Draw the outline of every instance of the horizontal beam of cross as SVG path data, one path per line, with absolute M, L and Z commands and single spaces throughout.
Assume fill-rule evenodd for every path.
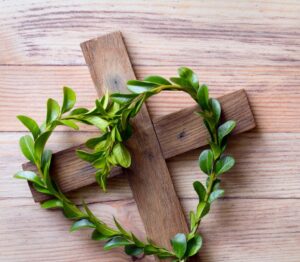
M 209 135 L 200 117 L 193 113 L 200 109 L 195 105 L 153 120 L 154 127 L 165 159 L 167 159 L 199 147 L 207 145 Z M 88 163 L 80 159 L 76 155 L 76 150 L 85 148 L 83 144 L 57 152 L 53 156 L 51 174 L 55 181 L 64 193 L 78 189 L 91 184 L 95 183 L 95 169 Z M 233 134 L 238 134 L 255 128 L 255 123 L 246 94 L 245 90 L 239 90 L 218 98 L 222 107 L 222 114 L 223 120 L 232 119 L 236 121 L 237 125 Z M 41 202 L 47 199 L 47 196 L 36 191 L 31 187 L 32 196 L 36 202 Z M 122 169 L 116 166 L 111 173 L 110 178 L 122 174 Z M 30 163 L 24 163 L 22 169 L 35 171 L 35 166 Z

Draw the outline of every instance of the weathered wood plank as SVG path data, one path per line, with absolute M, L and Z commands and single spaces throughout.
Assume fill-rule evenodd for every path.
M 225 199 L 216 202 L 213 206 L 211 212 L 203 221 L 200 231 L 204 239 L 204 244 L 200 254 L 202 262 L 221 261 L 238 261 L 255 262 L 259 261 L 270 262 L 298 262 L 300 254 L 299 246 L 300 238 L 300 226 L 299 221 L 300 213 L 300 199 Z M 83 230 L 73 233 L 67 232 L 72 223 L 63 217 L 60 211 L 53 211 L 43 210 L 29 199 L 16 199 L 0 199 L 1 214 L 0 219 L 0 260 L 7 262 L 39 262 L 45 260 L 52 262 L 72 261 L 77 262 L 85 260 L 110 262 L 115 261 L 132 261 L 120 250 L 104 252 L 101 243 L 90 240 L 90 230 Z M 116 217 L 126 228 L 132 230 L 143 238 L 144 234 L 143 226 L 134 201 L 128 200 L 89 205 L 91 209 L 106 222 L 112 225 L 112 216 Z M 189 199 L 181 201 L 187 217 L 189 210 L 194 209 L 197 203 L 195 199 Z M 24 240 L 30 239 L 25 246 Z M 148 259 L 142 261 L 152 261 Z
M 244 1 L 234 0 L 221 2 L 217 0 L 206 2 L 196 0 L 192 1 L 176 2 L 170 0 L 162 2 L 158 0 L 149 3 L 136 0 L 127 4 L 121 1 L 112 4 L 110 0 L 96 2 L 92 0 L 84 1 L 77 0 L 60 2 L 24 0 L 21 6 L 18 0 L 2 1 L 0 10 L 1 26 L 0 64 L 84 64 L 78 43 L 96 36 L 113 31 L 117 29 L 123 31 L 132 59 L 133 65 L 195 65 L 212 66 L 221 65 L 225 66 L 266 65 L 299 66 L 299 21 L 300 6 L 297 0 L 282 1 Z
M 195 112 L 199 110 L 198 106 L 193 106 L 157 119 L 153 122 L 155 130 L 164 158 L 167 159 L 199 147 L 206 145 L 209 140 L 209 135 L 201 119 Z M 76 155 L 77 148 L 83 149 L 84 145 L 79 145 L 54 154 L 51 170 L 53 177 L 63 192 L 67 192 L 95 183 L 95 169 L 88 163 L 79 159 Z M 222 106 L 223 114 L 222 116 L 224 121 L 231 119 L 237 121 L 237 126 L 232 134 L 238 134 L 253 129 L 255 125 L 254 119 L 248 102 L 246 94 L 243 90 L 240 90 L 221 97 L 220 102 Z M 35 201 L 39 202 L 47 199 L 47 196 L 39 193 L 30 187 Z M 35 166 L 30 163 L 23 164 L 23 170 L 29 170 L 36 171 Z M 122 173 L 122 169 L 117 167 L 111 172 L 111 178 Z
M 201 80 L 206 82 L 210 89 L 212 96 L 217 97 L 237 90 L 242 88 L 246 90 L 257 124 L 257 132 L 285 132 L 288 128 L 288 132 L 300 132 L 299 114 L 300 110 L 300 91 L 299 87 L 300 79 L 300 67 L 241 67 L 209 67 L 195 66 L 194 70 L 199 74 Z M 96 95 L 87 68 L 82 66 L 44 66 L 0 66 L 0 113 L 0 131 L 22 131 L 26 129 L 13 117 L 18 114 L 29 115 L 41 123 L 45 117 L 46 111 L 46 99 L 51 96 L 61 102 L 62 94 L 62 85 L 72 86 L 77 93 L 78 106 L 93 108 Z M 194 104 L 188 96 L 180 92 L 165 92 L 151 98 L 147 103 L 150 115 L 154 119 Z M 177 69 L 173 64 L 168 67 L 135 66 L 140 79 L 150 74 L 159 74 L 167 76 L 175 75 Z M 83 125 L 80 130 L 96 130 Z M 57 130 L 70 130 L 64 127 Z
M 170 240 L 176 233 L 181 232 L 188 233 L 188 227 L 169 172 L 154 129 L 153 124 L 147 110 L 144 104 L 139 113 L 132 121 L 133 135 L 126 143 L 131 153 L 132 161 L 130 168 L 122 171 L 128 176 L 131 189 L 146 230 L 147 236 L 160 245 L 171 248 Z M 120 32 L 116 32 L 111 34 L 87 41 L 81 44 L 81 46 L 86 62 L 89 67 L 92 78 L 99 96 L 104 95 L 106 89 L 112 92 L 127 92 L 126 81 L 132 79 L 136 79 Z

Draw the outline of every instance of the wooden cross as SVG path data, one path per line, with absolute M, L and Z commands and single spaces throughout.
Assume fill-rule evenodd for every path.
M 177 233 L 188 233 L 188 227 L 165 160 L 174 156 L 207 144 L 208 134 L 200 118 L 192 113 L 198 110 L 198 106 L 192 106 L 160 118 L 153 123 L 144 104 L 139 114 L 132 121 L 134 131 L 132 136 L 126 143 L 132 155 L 132 166 L 128 169 L 114 168 L 110 177 L 124 173 L 128 175 L 128 180 L 148 237 L 159 245 L 170 248 L 170 239 Z M 116 32 L 82 43 L 81 47 L 99 96 L 103 95 L 107 89 L 111 92 L 127 92 L 126 83 L 129 79 L 135 79 L 135 75 L 133 70 L 120 32 Z M 79 159 L 75 153 L 76 149 L 85 147 L 81 145 L 58 152 L 54 154 L 51 172 L 53 178 L 64 193 L 95 183 L 94 169 L 90 164 Z M 219 98 L 222 108 L 224 120 L 232 119 L 238 123 L 234 132 L 235 134 L 247 131 L 255 127 L 254 119 L 244 90 L 240 90 Z M 47 196 L 38 193 L 30 186 L 35 201 L 40 202 L 46 200 Z M 36 170 L 32 164 L 28 163 L 23 165 L 23 170 Z

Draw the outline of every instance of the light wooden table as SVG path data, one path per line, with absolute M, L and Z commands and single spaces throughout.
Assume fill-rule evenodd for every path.
M 231 140 L 229 150 L 237 160 L 235 169 L 224 177 L 225 199 L 219 200 L 200 228 L 205 240 L 202 252 L 203 261 L 257 261 L 300 262 L 300 256 L 300 2 L 296 0 L 282 1 L 172 1 L 55 1 L 12 0 L 0 2 L 0 179 L 0 262 L 37 261 L 129 261 L 120 249 L 105 253 L 99 244 L 89 239 L 89 230 L 68 234 L 69 223 L 59 211 L 46 211 L 34 204 L 26 183 L 11 178 L 24 160 L 18 149 L 18 140 L 25 130 L 14 117 L 18 114 L 27 114 L 41 121 L 45 115 L 45 102 L 48 97 L 61 98 L 61 86 L 66 85 L 73 87 L 78 94 L 78 105 L 90 107 L 93 103 L 96 94 L 79 46 L 79 42 L 116 30 L 122 30 L 138 79 L 152 73 L 170 76 L 182 65 L 192 67 L 209 86 L 213 95 L 220 95 L 242 88 L 247 91 L 257 123 L 257 129 Z M 111 183 L 108 194 L 101 193 L 95 185 L 72 194 L 79 202 L 82 197 L 91 204 L 91 208 L 109 222 L 114 214 L 127 228 L 132 229 L 139 235 L 143 235 L 143 227 L 128 185 L 123 178 L 117 178 Z M 199 149 L 168 161 L 178 195 L 186 212 L 196 206 L 195 194 L 192 189 L 192 180 L 204 178 L 197 166 Z M 166 93 L 151 99 L 148 104 L 152 117 L 158 117 L 193 103 L 188 97 L 178 93 Z M 85 141 L 95 130 L 85 128 L 80 132 L 70 132 L 63 129 L 55 133 L 50 142 L 52 150 L 59 150 Z

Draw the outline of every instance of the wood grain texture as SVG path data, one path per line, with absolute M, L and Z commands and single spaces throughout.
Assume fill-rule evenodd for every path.
M 299 220 L 300 201 L 295 199 L 262 199 L 224 199 L 213 205 L 210 215 L 203 220 L 200 231 L 204 239 L 203 248 L 200 253 L 201 261 L 211 261 L 222 262 L 225 256 L 227 261 L 238 261 L 255 262 L 259 261 L 270 262 L 298 262 L 299 256 L 300 227 Z M 90 230 L 83 230 L 73 233 L 67 232 L 72 223 L 63 217 L 60 211 L 53 211 L 41 210 L 39 206 L 33 205 L 30 199 L 18 199 L 0 200 L 0 207 L 3 211 L 0 217 L 0 229 L 1 233 L 0 242 L 1 249 L 0 260 L 8 262 L 25 262 L 30 261 L 34 262 L 47 261 L 51 262 L 80 261 L 98 261 L 109 262 L 114 261 L 123 262 L 132 260 L 119 249 L 107 252 L 102 251 L 103 243 L 90 240 Z M 136 207 L 133 200 L 125 200 L 113 202 L 93 204 L 89 206 L 97 215 L 110 224 L 114 215 L 127 229 L 132 229 L 133 231 L 144 239 L 143 226 Z M 189 210 L 194 209 L 197 203 L 195 199 L 186 199 L 182 201 L 186 216 Z M 30 242 L 24 245 L 24 239 L 30 239 Z M 150 257 L 142 261 L 153 261 Z M 16 235 L 23 236 L 16 239 Z M 49 250 L 53 251 L 49 256 Z M 15 244 L 19 248 L 14 248 Z
M 209 140 L 209 135 L 200 117 L 194 113 L 199 110 L 198 106 L 194 106 L 178 111 L 155 120 L 153 122 L 155 130 L 164 158 L 167 159 L 205 145 Z M 80 145 L 58 152 L 53 155 L 53 160 L 51 169 L 51 173 L 54 179 L 63 192 L 68 192 L 95 183 L 95 169 L 88 163 L 79 159 L 76 155 L 76 149 L 84 149 L 84 145 Z M 230 119 L 237 121 L 237 126 L 232 134 L 238 134 L 252 129 L 256 126 L 254 120 L 247 98 L 246 93 L 241 90 L 223 96 L 219 99 L 222 107 L 222 114 L 223 122 Z M 36 191 L 30 184 L 30 188 L 35 201 L 40 202 L 49 198 L 47 196 Z M 36 171 L 35 166 L 29 162 L 22 165 L 24 170 Z M 117 167 L 111 171 L 110 177 L 114 177 L 123 173 L 121 168 Z
M 241 89 L 246 90 L 257 124 L 255 132 L 239 135 L 237 139 L 230 140 L 229 152 L 237 158 L 237 165 L 223 180 L 226 199 L 220 201 L 213 207 L 211 216 L 203 221 L 204 245 L 201 261 L 299 262 L 300 252 L 299 248 L 300 150 L 300 120 L 300 41 L 300 5 L 298 0 L 274 1 L 250 1 L 228 0 L 147 1 L 73 0 L 58 1 L 40 0 L 0 1 L 0 132 L 0 261 L 13 262 L 68 261 L 126 261 L 131 260 L 119 250 L 104 252 L 99 244 L 91 241 L 85 232 L 67 233 L 70 224 L 58 211 L 48 212 L 34 204 L 26 183 L 13 179 L 12 175 L 20 168 L 20 164 L 25 161 L 18 150 L 18 140 L 25 130 L 15 118 L 17 114 L 31 115 L 40 122 L 45 118 L 45 101 L 50 96 L 61 101 L 62 85 L 72 86 L 77 93 L 79 106 L 92 107 L 96 93 L 79 46 L 80 42 L 108 32 L 119 30 L 123 32 L 137 78 L 141 79 L 147 75 L 154 74 L 173 76 L 179 66 L 189 66 L 197 72 L 201 81 L 205 81 L 214 97 Z M 120 175 L 109 182 L 109 194 L 103 194 L 95 184 L 70 194 L 80 204 L 82 197 L 94 205 L 90 207 L 107 220 L 111 221 L 111 215 L 115 215 L 127 225 L 142 233 L 143 229 L 127 180 Z M 186 199 L 181 202 L 186 211 L 195 207 L 194 192 L 191 184 L 194 179 L 204 179 L 196 163 L 199 149 L 168 160 L 168 164 L 178 196 Z M 191 100 L 181 93 L 166 93 L 149 99 L 147 106 L 152 119 L 156 118 L 193 105 Z M 55 152 L 73 146 L 93 136 L 93 132 L 56 132 L 48 143 Z M 94 131 L 83 126 L 81 130 Z
M 183 1 L 168 0 L 163 2 L 158 0 L 149 2 L 134 0 L 129 3 L 121 1 L 113 3 L 109 0 L 94 1 L 68 0 L 56 3 L 51 1 L 35 0 L 24 0 L 20 6 L 18 0 L 4 1 L 0 12 L 2 41 L 0 46 L 1 64 L 85 64 L 78 43 L 115 30 L 121 30 L 124 34 L 129 51 L 132 56 L 133 65 L 145 65 L 149 66 L 164 65 L 168 66 L 173 65 L 178 66 L 182 65 L 223 66 L 233 65 L 237 67 L 265 65 L 298 66 L 300 62 L 299 45 L 299 19 L 300 8 L 297 0 L 279 1 L 241 1 L 237 0 L 223 1 L 199 1 L 195 0 Z
M 246 66 L 242 67 L 227 66 L 209 67 L 196 65 L 192 67 L 201 79 L 209 86 L 211 95 L 217 97 L 241 89 L 245 89 L 257 123 L 257 132 L 286 132 L 288 126 L 290 132 L 300 132 L 300 123 L 299 119 L 300 105 L 299 101 L 300 97 L 300 67 Z M 62 98 L 62 85 L 73 87 L 77 94 L 77 106 L 93 108 L 96 94 L 86 66 L 0 66 L 1 73 L 0 78 L 0 124 L 0 131 L 25 131 L 24 127 L 14 117 L 19 114 L 29 115 L 41 123 L 46 116 L 46 99 L 51 97 L 61 102 Z M 186 107 L 194 105 L 193 99 L 181 92 L 164 92 L 149 99 L 147 104 L 152 120 Z M 142 66 L 134 66 L 139 79 L 152 74 L 168 76 L 176 75 L 177 66 L 172 65 L 168 67 L 160 66 Z M 86 126 L 81 126 L 81 130 L 88 131 L 96 130 Z M 67 131 L 67 127 L 57 129 Z M 27 103 L 31 107 L 23 107 Z
M 170 239 L 178 232 L 188 233 L 188 228 L 179 200 L 177 196 L 156 134 L 150 117 L 147 110 L 146 105 L 143 105 L 138 115 L 132 121 L 133 136 L 126 143 L 133 159 L 131 166 L 123 171 L 128 177 L 130 186 L 146 231 L 148 237 L 160 246 L 171 248 Z M 87 41 L 81 44 L 82 50 L 98 94 L 100 96 L 104 95 L 106 90 L 113 92 L 126 92 L 127 88 L 124 83 L 131 79 L 136 79 L 120 32 L 115 32 L 98 38 Z

